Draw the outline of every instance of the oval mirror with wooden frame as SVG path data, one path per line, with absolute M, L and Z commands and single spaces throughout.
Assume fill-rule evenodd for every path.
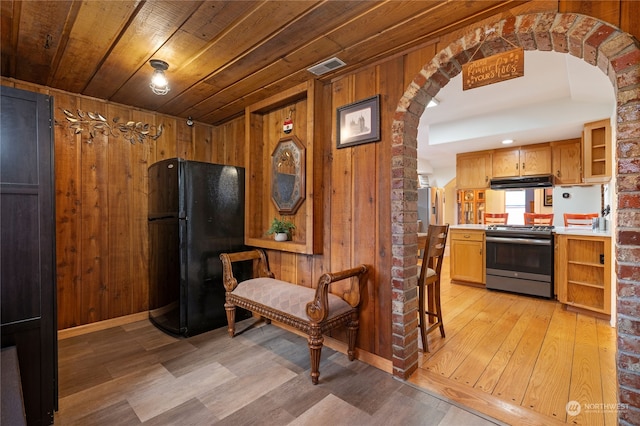
M 305 148 L 296 136 L 289 136 L 279 140 L 272 154 L 271 193 L 271 198 L 280 214 L 295 214 L 305 198 Z

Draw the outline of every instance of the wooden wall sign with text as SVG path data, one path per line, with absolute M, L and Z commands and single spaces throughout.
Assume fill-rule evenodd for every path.
M 464 64 L 462 68 L 463 78 L 463 90 L 466 90 L 491 84 L 523 76 L 524 74 L 524 48 L 518 48 L 512 50 L 474 61 Z

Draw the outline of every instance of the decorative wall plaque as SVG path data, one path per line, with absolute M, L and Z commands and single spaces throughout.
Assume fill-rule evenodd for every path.
M 463 90 L 475 88 L 515 78 L 524 76 L 524 49 L 521 47 L 515 49 L 488 57 L 463 64 L 462 70 Z
M 117 137 L 121 136 L 132 144 L 137 142 L 142 143 L 148 140 L 156 140 L 162 135 L 163 125 L 154 126 L 146 123 L 130 121 L 125 122 L 121 122 L 119 117 L 114 117 L 111 123 L 103 116 L 96 112 L 85 112 L 78 109 L 76 114 L 64 108 L 65 119 L 69 122 L 69 127 L 74 130 L 75 134 L 87 133 L 88 137 L 87 142 L 91 143 L 97 134 L 101 134 L 106 136 Z

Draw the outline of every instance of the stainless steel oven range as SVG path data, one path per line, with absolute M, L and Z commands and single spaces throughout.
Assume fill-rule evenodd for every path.
M 497 225 L 489 225 L 486 229 L 486 288 L 549 298 L 554 298 L 554 261 L 553 226 Z

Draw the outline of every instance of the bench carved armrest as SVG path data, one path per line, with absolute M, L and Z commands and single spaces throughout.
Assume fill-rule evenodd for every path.
M 257 274 L 254 278 L 266 277 L 269 278 L 274 278 L 274 274 L 269 269 L 266 256 L 263 250 L 257 249 L 253 250 L 233 253 L 221 253 L 220 258 L 222 262 L 223 270 L 223 283 L 227 292 L 233 291 L 238 285 L 237 279 L 233 276 L 232 263 L 242 261 L 253 260 L 253 271 Z
M 313 321 L 320 322 L 326 319 L 329 313 L 328 302 L 329 285 L 334 282 L 340 281 L 352 277 L 357 277 L 357 280 L 351 280 L 351 284 L 349 289 L 343 292 L 342 297 L 349 305 L 355 308 L 360 304 L 360 292 L 364 282 L 366 273 L 368 269 L 366 265 L 359 265 L 358 267 L 334 273 L 325 273 L 319 279 L 314 298 L 314 300 L 306 305 L 306 315 Z

